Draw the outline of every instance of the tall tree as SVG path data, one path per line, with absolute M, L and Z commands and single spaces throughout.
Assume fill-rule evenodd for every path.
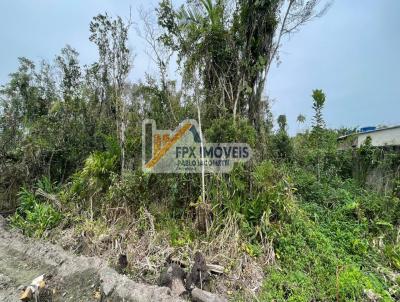
M 107 112 L 112 115 L 115 120 L 117 136 L 119 139 L 121 154 L 121 172 L 125 167 L 125 141 L 126 119 L 126 105 L 123 98 L 124 89 L 129 72 L 132 66 L 132 59 L 130 51 L 128 47 L 128 31 L 131 25 L 131 19 L 126 25 L 120 17 L 113 19 L 106 14 L 100 14 L 94 17 L 90 25 L 90 30 L 91 34 L 89 39 L 97 45 L 99 53 L 99 62 L 93 67 L 99 73 L 102 85 L 100 90 L 101 96 L 101 104 L 108 102 Z M 108 99 L 112 100 L 109 103 Z
M 322 111 L 324 107 L 326 97 L 323 91 L 319 89 L 315 89 L 317 90 L 313 90 L 312 99 L 313 97 L 313 107 L 314 111 L 313 124 L 313 131 L 317 133 L 321 132 L 325 127 L 325 122 L 324 120 Z
M 287 132 L 287 119 L 286 115 L 279 115 L 277 119 L 278 126 L 279 128 L 273 139 L 274 144 L 276 153 L 276 155 L 279 159 L 286 160 L 291 160 L 293 148 L 291 140 Z
M 326 137 L 324 134 L 325 124 L 325 120 L 324 120 L 322 111 L 324 107 L 325 103 L 326 97 L 324 93 L 321 89 L 313 90 L 312 99 L 313 97 L 313 107 L 314 111 L 313 122 L 313 126 L 311 136 L 311 143 L 316 150 L 317 164 L 317 174 L 319 182 L 321 178 L 321 169 L 324 150 L 324 146 L 326 142 Z
M 79 97 L 81 92 L 81 70 L 78 59 L 79 53 L 74 49 L 68 45 L 61 50 L 61 55 L 57 56 L 56 62 L 61 72 L 61 87 L 63 95 L 64 100 L 68 102 Z
M 286 115 L 279 115 L 277 120 L 279 128 L 279 131 L 282 132 L 286 132 L 287 126 L 287 120 Z
M 235 120 L 237 113 L 248 118 L 256 129 L 260 130 L 267 106 L 262 105 L 262 95 L 264 91 L 266 77 L 272 62 L 278 55 L 278 51 L 283 37 L 298 30 L 301 26 L 313 18 L 322 14 L 326 9 L 317 12 L 319 0 L 239 0 L 235 1 L 223 0 L 200 0 L 188 1 L 178 9 L 173 8 L 170 0 L 162 0 L 158 10 L 159 25 L 166 31 L 159 39 L 178 54 L 178 61 L 183 67 L 183 74 L 184 80 L 198 73 L 202 77 L 205 96 L 204 100 L 206 117 L 213 118 L 231 114 Z
M 167 47 L 162 43 L 160 43 L 158 39 L 161 34 L 153 15 L 149 12 L 142 10 L 140 12 L 140 16 L 142 20 L 142 27 L 137 26 L 137 31 L 140 37 L 142 37 L 151 50 L 145 51 L 156 65 L 159 73 L 159 77 L 158 81 L 155 81 L 148 76 L 147 81 L 153 89 L 158 100 L 160 107 L 163 107 L 163 114 L 168 113 L 169 117 L 162 120 L 173 122 L 174 125 L 160 125 L 167 127 L 174 126 L 178 123 L 177 112 L 179 109 L 179 102 L 174 98 L 173 94 L 175 87 L 175 83 L 168 79 L 168 68 L 171 57 L 173 53 L 171 49 Z M 161 119 L 156 119 L 159 124 Z

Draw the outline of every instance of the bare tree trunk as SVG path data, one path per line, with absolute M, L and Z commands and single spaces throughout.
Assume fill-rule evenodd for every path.
M 114 84 L 114 90 L 116 90 L 114 94 L 115 102 L 115 114 L 116 130 L 116 134 L 117 136 L 121 154 L 120 153 L 121 171 L 120 169 L 121 175 L 124 170 L 125 166 L 125 131 L 126 127 L 125 120 L 125 108 L 124 103 L 122 99 L 122 89 L 121 85 L 118 84 Z
M 201 115 L 201 110 L 200 93 L 198 87 L 199 86 L 195 86 L 194 93 L 195 93 L 194 97 L 196 98 L 198 118 L 200 142 L 201 154 L 201 199 L 200 203 L 198 204 L 197 211 L 198 224 L 199 230 L 204 231 L 208 234 L 208 224 L 209 208 L 206 201 L 205 186 L 205 177 L 204 154 L 204 139 L 202 130 Z
M 233 121 L 234 125 L 236 125 L 236 121 L 237 109 L 239 99 L 242 89 L 244 79 L 242 78 L 239 83 L 239 86 L 236 92 L 236 95 L 234 99 L 233 114 Z M 231 85 L 232 97 L 233 97 L 232 83 Z
M 201 169 L 201 174 L 202 194 L 202 202 L 205 203 L 205 176 L 204 157 L 204 146 L 202 129 L 201 122 L 201 113 L 199 101 L 197 105 L 198 117 L 199 129 L 201 152 L 201 160 L 202 164 Z
M 123 100 L 121 103 L 121 119 L 120 132 L 121 158 L 121 175 L 123 174 L 125 167 L 125 137 L 126 139 L 125 132 L 126 128 L 125 115 L 125 106 Z

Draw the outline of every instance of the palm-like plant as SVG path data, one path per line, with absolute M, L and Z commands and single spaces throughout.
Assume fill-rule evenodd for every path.
M 297 121 L 300 125 L 301 124 L 305 123 L 306 119 L 306 118 L 303 114 L 299 114 L 297 117 Z
M 215 5 L 212 0 L 199 0 L 198 2 L 187 6 L 188 7 L 182 6 L 178 14 L 178 18 L 183 26 L 191 25 L 195 24 L 204 26 L 211 25 L 211 27 L 218 26 L 222 26 L 223 8 L 222 1 L 218 1 Z
M 305 123 L 306 119 L 305 115 L 301 114 L 300 114 L 297 116 L 297 120 L 296 118 L 298 125 L 299 123 L 299 131 L 302 132 L 303 130 L 301 126 L 302 125 Z

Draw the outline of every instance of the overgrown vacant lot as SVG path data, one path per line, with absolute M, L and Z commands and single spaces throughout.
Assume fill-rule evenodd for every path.
M 325 125 L 324 109 L 330 99 L 321 88 L 310 91 L 309 108 L 313 115 L 309 127 L 305 127 L 306 116 L 300 113 L 296 120 L 303 130 L 289 136 L 287 115 L 272 116 L 270 99 L 264 96 L 270 65 L 279 60 L 279 49 L 285 38 L 296 32 L 308 22 L 324 15 L 329 6 L 323 1 L 262 0 L 258 1 L 185 1 L 182 7 L 173 6 L 170 1 L 161 0 L 152 16 L 142 14 L 140 21 L 103 14 L 96 15 L 89 24 L 89 40 L 97 47 L 98 55 L 92 64 L 81 65 L 77 51 L 68 45 L 50 62 L 36 63 L 26 58 L 19 58 L 19 67 L 0 88 L 0 212 L 9 214 L 7 224 L 31 240 L 47 240 L 77 255 L 98 257 L 125 275 L 124 281 L 173 286 L 164 280 L 171 267 L 176 269 L 190 300 L 194 285 L 233 301 L 400 301 L 400 174 L 400 153 L 390 146 L 377 147 L 370 138 L 356 148 L 340 148 L 338 138 L 357 129 L 331 129 Z M 142 121 L 153 119 L 159 129 L 176 129 L 181 121 L 192 119 L 200 125 L 195 137 L 200 146 L 206 142 L 249 144 L 253 156 L 246 163 L 236 163 L 231 173 L 146 174 L 142 168 L 142 156 L 146 160 L 146 136 L 142 134 Z M 133 26 L 139 26 L 157 72 L 136 82 L 129 80 L 135 69 L 128 38 Z M 37 272 L 35 267 L 24 269 L 10 265 L 15 255 L 9 252 L 0 264 L 22 282 L 27 282 Z M 167 135 L 150 139 L 155 151 L 149 157 L 159 155 L 157 148 L 174 140 Z M 177 59 L 174 78 L 168 73 L 171 58 Z M 199 277 L 190 270 L 196 267 Z M 97 275 L 89 274 L 97 282 Z M 91 294 L 82 290 L 82 296 Z
M 56 210 L 46 198 L 36 196 L 28 191 L 21 191 L 19 211 L 10 219 L 12 224 L 32 236 L 44 236 L 70 250 L 87 255 L 99 255 L 115 266 L 120 253 L 126 253 L 129 263 L 125 272 L 134 280 L 156 284 L 168 256 L 187 264 L 191 263 L 195 251 L 199 250 L 205 254 L 208 262 L 221 265 L 225 268 L 224 275 L 212 278 L 204 285 L 211 291 L 239 300 L 259 299 L 264 300 L 322 301 L 335 300 L 337 296 L 342 300 L 362 300 L 379 295 L 384 300 L 390 301 L 398 298 L 399 247 L 397 243 L 398 230 L 396 226 L 398 217 L 399 199 L 394 196 L 375 193 L 361 187 L 353 180 L 330 174 L 319 180 L 313 173 L 293 163 L 276 163 L 265 161 L 249 171 L 246 167 L 238 167 L 228 176 L 209 176 L 209 195 L 212 212 L 209 216 L 209 229 L 205 232 L 199 232 L 196 217 L 196 202 L 186 206 L 180 201 L 188 183 L 197 181 L 187 177 L 144 175 L 140 173 L 126 173 L 122 178 L 113 176 L 106 189 L 87 201 L 80 196 L 93 195 L 88 189 L 90 183 L 97 183 L 96 176 L 75 175 L 71 183 L 62 188 L 53 188 L 47 180 L 39 183 L 38 188 L 57 194 L 63 208 Z M 176 192 L 154 189 L 173 185 L 183 185 Z M 83 170 L 89 172 L 90 167 L 86 164 Z M 88 183 L 77 188 L 76 183 Z

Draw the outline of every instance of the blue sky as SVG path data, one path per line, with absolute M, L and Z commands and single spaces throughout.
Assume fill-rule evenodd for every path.
M 308 24 L 284 43 L 281 53 L 281 64 L 272 68 L 267 84 L 266 93 L 274 99 L 273 110 L 275 116 L 285 113 L 288 117 L 290 133 L 297 132 L 296 118 L 299 113 L 306 114 L 309 123 L 312 115 L 311 104 L 311 94 L 313 89 L 323 89 L 327 95 L 327 103 L 324 112 L 328 126 L 333 127 L 345 126 L 349 127 L 384 124 L 400 124 L 400 33 L 400 0 L 336 0 L 331 8 L 325 16 Z M 17 69 L 17 57 L 24 56 L 36 61 L 53 59 L 65 44 L 69 44 L 79 51 L 81 63 L 85 64 L 93 62 L 96 58 L 96 48 L 88 41 L 89 31 L 88 26 L 93 15 L 107 11 L 112 15 L 129 16 L 129 7 L 132 7 L 133 21 L 140 22 L 137 11 L 139 7 L 147 10 L 156 8 L 157 1 L 110 0 L 1 0 L 0 4 L 0 84 L 6 83 L 8 74 Z M 146 48 L 142 39 L 138 37 L 136 32 L 133 28 L 130 33 L 130 47 L 136 55 L 133 70 L 130 78 L 135 81 L 143 77 L 145 71 L 153 75 L 156 70 L 145 52 Z M 172 74 L 176 73 L 173 65 Z

